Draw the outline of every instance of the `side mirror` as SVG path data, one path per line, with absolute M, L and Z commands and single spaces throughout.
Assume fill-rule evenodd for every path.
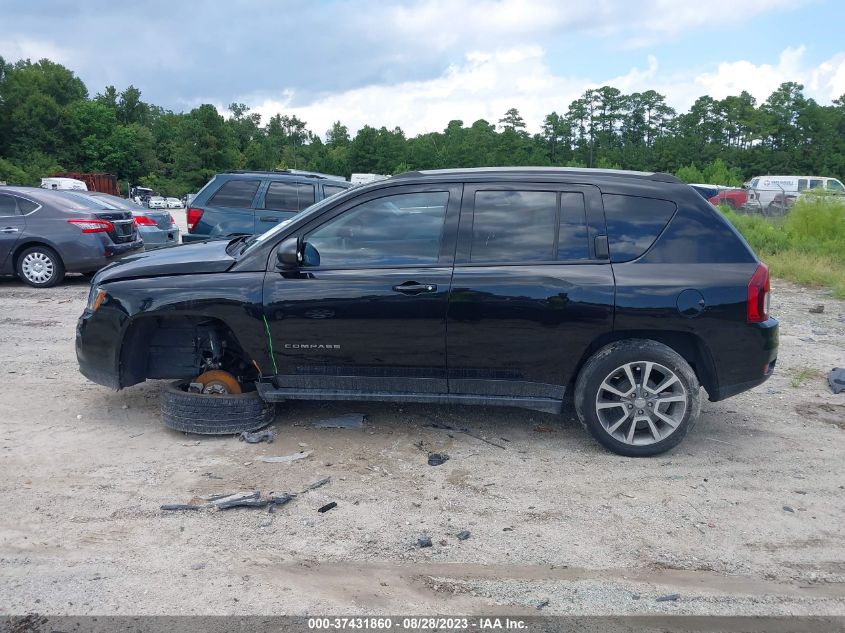
M 297 268 L 301 264 L 300 257 L 299 239 L 296 237 L 289 237 L 282 242 L 277 251 L 277 267 L 282 269 L 289 270 Z

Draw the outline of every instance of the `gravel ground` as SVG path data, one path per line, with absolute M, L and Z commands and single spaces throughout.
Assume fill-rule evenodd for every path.
M 544 614 L 845 614 L 845 469 L 843 463 L 845 396 L 830 393 L 821 373 L 845 364 L 845 304 L 822 292 L 775 282 L 773 312 L 782 319 L 781 353 L 775 377 L 761 387 L 719 404 L 705 401 L 698 426 L 675 451 L 654 459 L 630 460 L 605 452 L 570 418 L 518 410 L 382 404 L 294 403 L 278 408 L 275 444 L 245 444 L 232 437 L 200 438 L 165 430 L 158 417 L 159 382 L 148 382 L 116 394 L 86 381 L 78 372 L 73 350 L 74 328 L 88 289 L 82 278 L 70 278 L 62 287 L 38 292 L 10 279 L 0 280 L 0 372 L 6 381 L 0 403 L 0 613 L 93 614 L 537 613 L 537 605 L 548 600 Z M 163 503 L 188 503 L 193 497 L 240 491 L 294 492 L 326 476 L 331 483 L 301 495 L 274 513 L 256 509 L 166 513 L 158 508 Z M 353 410 L 367 415 L 362 429 L 318 429 L 313 422 Z M 285 455 L 304 449 L 311 457 L 292 463 L 262 463 L 259 456 Z M 447 452 L 452 459 L 434 468 L 426 464 L 428 451 Z M 464 428 L 498 446 L 469 435 L 430 427 L 432 422 Z M 433 548 L 414 546 L 423 535 L 432 537 Z M 322 515 L 316 509 L 333 500 L 339 505 Z M 823 315 L 807 312 L 814 304 L 825 304 Z M 462 529 L 472 533 L 466 541 L 455 538 Z

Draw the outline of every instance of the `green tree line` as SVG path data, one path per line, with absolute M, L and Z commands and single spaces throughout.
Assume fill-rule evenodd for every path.
M 769 173 L 845 176 L 845 95 L 826 106 L 804 96 L 802 84 L 784 83 L 760 104 L 747 92 L 719 100 L 703 95 L 685 112 L 677 112 L 655 90 L 625 94 L 610 85 L 588 90 L 581 97 L 545 116 L 540 133 L 530 134 L 518 109 L 510 109 L 497 121 L 478 120 L 467 126 L 462 120 L 451 120 L 443 131 L 409 137 L 399 128 L 364 126 L 353 136 L 340 120 L 324 131 L 312 131 L 296 116 L 277 114 L 265 122 L 245 104 L 232 103 L 224 117 L 209 103 L 179 114 L 142 100 L 140 91 L 131 85 L 120 91 L 111 85 L 93 96 L 73 71 L 48 60 L 7 62 L 0 56 L 0 179 L 13 184 L 37 184 L 41 177 L 60 171 L 103 171 L 116 174 L 123 184 L 145 184 L 166 194 L 179 196 L 197 190 L 216 173 L 231 169 L 298 168 L 348 176 L 353 172 L 395 173 L 417 169 L 513 165 L 605 167 L 673 172 L 688 180 L 735 185 L 752 176 Z

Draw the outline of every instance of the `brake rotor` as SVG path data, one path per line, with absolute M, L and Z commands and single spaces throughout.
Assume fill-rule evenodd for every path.
M 205 394 L 214 395 L 241 394 L 242 390 L 238 381 L 231 373 L 221 370 L 212 370 L 203 373 L 192 382 L 203 386 L 201 393 Z

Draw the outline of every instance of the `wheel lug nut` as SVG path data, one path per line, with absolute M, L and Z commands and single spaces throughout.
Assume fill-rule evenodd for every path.
M 652 407 L 653 405 L 650 401 L 648 404 L 648 407 Z
M 633 405 L 632 404 L 628 404 L 628 409 L 633 409 Z
M 643 414 L 643 410 L 638 410 L 638 414 Z

